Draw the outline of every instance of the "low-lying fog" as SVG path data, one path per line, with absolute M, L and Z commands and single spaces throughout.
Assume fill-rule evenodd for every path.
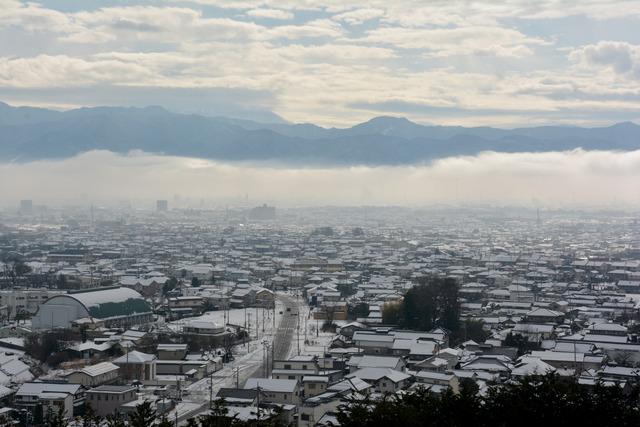
M 33 199 L 34 203 L 59 204 L 65 201 L 86 200 L 104 203 L 121 200 L 170 198 L 175 195 L 224 201 L 241 200 L 248 196 L 254 203 L 265 202 L 281 205 L 426 205 L 438 203 L 520 205 L 547 207 L 640 207 L 640 151 L 622 153 L 605 151 L 591 152 L 577 150 L 568 152 L 534 153 L 484 153 L 478 156 L 446 158 L 426 165 L 387 167 L 302 167 L 277 165 L 228 163 L 187 158 L 134 153 L 122 155 L 101 151 L 89 152 L 67 160 L 0 164 L 0 174 L 2 205 L 15 207 L 20 199 Z

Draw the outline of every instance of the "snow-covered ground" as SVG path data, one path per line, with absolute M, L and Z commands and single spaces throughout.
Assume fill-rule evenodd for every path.
M 167 420 L 173 422 L 177 418 L 179 421 L 184 423 L 186 419 L 193 417 L 203 409 L 203 403 L 195 402 L 182 401 L 177 404 L 175 408 L 165 414 Z
M 233 350 L 234 360 L 209 377 L 200 380 L 186 387 L 183 403 L 199 404 L 203 410 L 207 409 L 212 387 L 213 397 L 222 387 L 240 387 L 259 369 L 263 362 L 266 350 L 264 342 L 271 344 L 282 316 L 286 315 L 284 305 L 278 300 L 275 310 L 275 319 L 273 319 L 274 310 L 264 310 L 265 322 L 261 321 L 263 314 L 262 309 L 258 309 L 259 324 L 256 338 L 255 308 L 247 309 L 247 313 L 252 313 L 251 319 L 247 318 L 251 333 L 252 340 L 245 345 L 237 345 Z M 300 347 L 300 354 L 321 355 L 327 349 L 334 334 L 321 332 L 316 329 L 322 325 L 322 321 L 317 321 L 309 317 L 310 310 L 304 298 L 300 297 L 295 300 L 300 321 L 299 333 L 294 333 L 293 339 L 289 352 L 290 357 L 298 354 L 298 343 Z M 244 327 L 245 312 L 244 308 L 229 311 L 229 323 Z M 211 321 L 223 325 L 224 315 L 222 311 L 204 313 L 198 320 Z M 168 324 L 172 329 L 177 330 L 183 325 L 187 319 L 183 319 Z M 295 294 L 288 293 L 286 296 L 295 298 Z M 180 409 L 178 416 L 182 419 Z
M 335 334 L 330 332 L 322 332 L 321 328 L 323 323 L 323 320 L 315 320 L 310 314 L 310 308 L 302 297 L 297 298 L 297 306 L 300 317 L 300 323 L 299 334 L 294 334 L 292 345 L 290 349 L 290 356 L 298 355 L 298 343 L 300 350 L 300 354 L 305 355 L 313 355 L 322 356 L 328 348 L 331 341 Z M 339 324 L 344 322 L 334 322 Z
M 251 340 L 244 345 L 238 345 L 233 349 L 234 359 L 231 363 L 226 364 L 222 369 L 214 373 L 212 378 L 214 396 L 221 387 L 235 387 L 237 381 L 240 387 L 259 368 L 263 361 L 265 348 L 263 341 L 270 344 L 273 340 L 274 334 L 282 316 L 283 306 L 281 302 L 277 302 L 275 310 L 275 321 L 273 317 L 274 310 L 258 309 L 259 322 L 256 340 L 255 308 L 247 309 L 247 313 L 252 312 L 250 324 Z M 190 399 L 201 402 L 208 401 L 210 391 L 211 377 L 196 382 L 187 387 Z M 230 316 L 229 324 L 244 325 L 245 309 L 229 310 Z M 222 311 L 206 313 L 202 316 L 222 324 L 224 315 Z M 182 321 L 172 322 L 174 325 Z M 265 322 L 262 321 L 263 311 Z
M 274 324 L 277 326 L 279 319 L 279 311 L 276 306 L 275 315 L 276 317 L 274 321 L 274 311 L 270 309 L 257 308 L 237 309 L 227 310 L 228 315 L 227 326 L 239 326 L 244 328 L 246 325 L 251 334 L 253 340 L 256 338 L 256 325 L 257 327 L 258 339 L 262 339 L 263 334 L 273 330 Z M 166 323 L 167 327 L 179 333 L 181 328 L 187 324 L 193 321 L 212 323 L 222 326 L 225 322 L 225 311 L 209 311 L 199 316 L 186 318 Z

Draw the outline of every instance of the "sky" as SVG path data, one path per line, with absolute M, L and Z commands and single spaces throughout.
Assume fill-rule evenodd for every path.
M 349 126 L 379 115 L 404 116 L 421 123 L 510 127 L 541 124 L 605 125 L 615 122 L 640 119 L 640 4 L 639 0 L 511 0 L 482 2 L 449 0 L 87 0 L 44 0 L 33 2 L 0 0 L 0 99 L 13 105 L 35 105 L 62 109 L 98 105 L 162 105 L 174 111 L 276 120 L 276 115 L 290 122 L 310 122 L 325 126 Z
M 383 115 L 402 116 L 423 124 L 512 127 L 554 124 L 596 126 L 640 119 L 640 0 L 513 0 L 493 1 L 415 0 L 47 0 L 36 1 L 0 0 L 0 100 L 15 106 L 26 105 L 60 109 L 105 105 L 132 106 L 159 105 L 176 112 L 346 127 Z M 62 160 L 0 164 L 0 182 L 15 183 L 0 189 L 1 203 L 16 206 L 19 199 L 30 198 L 36 203 L 170 198 L 177 194 L 196 199 L 245 200 L 283 205 L 339 204 L 403 205 L 487 203 L 547 207 L 640 207 L 640 152 L 578 151 L 543 153 L 483 153 L 477 156 L 448 158 L 409 167 L 306 168 L 216 162 L 143 153 L 123 155 L 97 151 Z

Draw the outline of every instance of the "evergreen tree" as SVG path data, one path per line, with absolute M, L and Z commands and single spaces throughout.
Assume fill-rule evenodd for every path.
M 478 396 L 476 384 L 463 383 L 460 392 L 456 394 L 449 390 L 437 395 L 421 387 L 414 392 L 398 395 L 389 395 L 378 401 L 373 401 L 368 398 L 351 401 L 341 407 L 337 417 L 341 427 L 366 427 L 383 425 L 387 427 L 463 427 L 500 427 L 530 425 L 550 427 L 579 425 L 628 427 L 640 425 L 640 390 L 637 385 L 623 390 L 620 386 L 596 385 L 592 390 L 581 386 L 573 379 L 551 375 L 526 377 L 518 382 L 494 386 L 483 396 Z
M 99 427 L 102 420 L 101 416 L 98 416 L 90 403 L 86 403 L 85 408 L 85 413 L 82 419 L 82 427 Z
M 129 427 L 147 427 L 152 426 L 155 420 L 156 416 L 156 411 L 152 407 L 150 401 L 146 401 L 136 406 L 136 411 L 129 415 Z
M 422 281 L 407 292 L 404 297 L 402 303 L 386 305 L 383 310 L 383 323 L 388 324 L 398 324 L 403 327 L 416 330 L 427 331 L 437 327 L 442 327 L 455 335 L 459 328 L 458 284 L 454 279 L 448 278 L 444 279 L 436 277 L 432 277 Z
M 115 414 L 109 415 L 106 416 L 106 423 L 107 427 L 126 427 L 124 421 L 118 413 L 116 412 Z
M 174 427 L 174 424 L 168 420 L 166 416 L 163 416 L 161 420 L 157 425 L 157 427 Z
M 64 405 L 59 405 L 55 411 L 50 405 L 48 409 L 45 417 L 46 421 L 46 425 L 49 427 L 65 427 L 69 424 L 65 414 L 65 410 Z

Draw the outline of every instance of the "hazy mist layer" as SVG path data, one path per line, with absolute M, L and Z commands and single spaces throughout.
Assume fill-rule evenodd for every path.
M 135 153 L 123 156 L 103 151 L 92 151 L 67 160 L 34 162 L 22 164 L 0 164 L 0 174 L 2 205 L 12 207 L 21 199 L 33 199 L 36 204 L 57 205 L 82 201 L 109 203 L 126 200 L 172 199 L 176 194 L 186 198 L 212 200 L 222 203 L 246 202 L 247 195 L 251 204 L 270 203 L 283 206 L 300 205 L 426 205 L 443 203 L 452 204 L 507 204 L 546 207 L 640 207 L 640 152 L 576 151 L 566 152 L 505 154 L 489 152 L 478 156 L 445 158 L 428 165 L 395 167 L 305 168 L 280 167 L 271 165 L 224 163 L 181 157 L 172 157 Z

